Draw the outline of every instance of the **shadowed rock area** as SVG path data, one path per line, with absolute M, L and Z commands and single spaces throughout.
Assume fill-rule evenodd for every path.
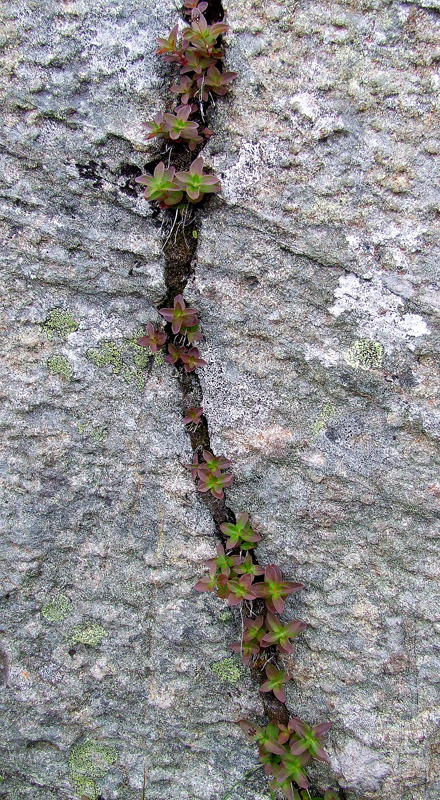
M 211 120 L 216 131 L 202 155 L 222 179 L 223 193 L 201 208 L 195 260 L 184 298 L 200 310 L 206 368 L 199 372 L 213 450 L 232 459 L 235 481 L 226 498 L 236 514 L 246 510 L 263 538 L 258 551 L 260 563 L 278 563 L 287 579 L 303 582 L 307 589 L 288 601 L 285 614 L 308 622 L 291 663 L 295 679 L 287 686 L 289 709 L 308 722 L 334 721 L 327 743 L 332 766 L 310 770 L 318 790 L 339 783 L 347 800 L 438 800 L 440 793 L 439 403 L 440 39 L 439 2 L 252 2 L 223 3 L 232 32 L 226 36 L 226 68 L 239 74 L 230 96 L 217 102 Z M 169 105 L 171 70 L 154 55 L 156 40 L 179 20 L 172 0 L 48 0 L 45 4 L 15 0 L 1 6 L 2 112 L 1 230 L 3 243 L 3 440 L 8 462 L 2 476 L 4 531 L 0 541 L 0 617 L 0 800 L 79 800 L 82 794 L 112 800 L 140 800 L 146 767 L 148 800 L 221 800 L 231 786 L 257 764 L 257 747 L 248 743 L 235 722 L 243 717 L 263 719 L 258 689 L 228 646 L 238 636 L 233 618 L 219 599 L 192 591 L 216 545 L 213 520 L 183 465 L 193 456 L 182 422 L 182 394 L 170 367 L 135 344 L 146 322 L 158 322 L 156 308 L 167 294 L 159 217 L 148 205 L 134 179 L 158 160 L 160 144 L 144 141 L 141 123 Z M 235 790 L 231 800 L 270 800 L 266 781 L 259 770 Z

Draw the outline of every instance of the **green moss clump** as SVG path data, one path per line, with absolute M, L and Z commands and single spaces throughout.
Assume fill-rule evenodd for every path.
M 354 342 L 349 349 L 346 355 L 347 362 L 353 367 L 365 370 L 372 369 L 380 369 L 382 365 L 383 355 L 383 347 L 378 343 L 368 338 L 362 338 Z
M 232 657 L 227 657 L 218 662 L 214 663 L 211 668 L 213 672 L 217 675 L 222 682 L 234 685 L 241 679 L 245 671 L 241 665 Z
M 58 622 L 64 620 L 67 615 L 71 612 L 72 603 L 68 597 L 64 595 L 58 595 L 52 599 L 41 609 L 41 613 L 48 622 Z
M 70 312 L 60 308 L 55 308 L 49 312 L 42 326 L 43 330 L 45 330 L 50 339 L 55 333 L 65 339 L 70 333 L 75 332 L 78 328 L 78 324 L 73 316 Z
M 232 620 L 232 613 L 228 610 L 224 610 L 219 614 L 219 618 L 222 622 L 226 622 Z
M 93 623 L 91 624 L 83 624 L 75 627 L 71 640 L 71 645 L 80 644 L 84 644 L 93 647 L 99 645 L 104 637 L 108 635 L 107 631 L 99 623 Z
M 96 782 L 106 776 L 111 766 L 116 762 L 117 756 L 117 749 L 88 738 L 82 742 L 75 744 L 72 749 L 69 756 L 69 762 L 71 777 L 77 791 L 79 795 L 89 795 L 96 798 Z
M 56 354 L 57 355 L 50 356 L 47 361 L 47 366 L 50 373 L 52 376 L 59 375 L 69 381 L 73 378 L 73 369 L 71 365 L 67 359 L 63 356 Z

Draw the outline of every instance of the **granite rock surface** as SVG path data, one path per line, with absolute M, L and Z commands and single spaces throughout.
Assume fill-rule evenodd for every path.
M 288 706 L 309 722 L 333 720 L 328 746 L 332 766 L 315 771 L 315 786 L 341 785 L 348 800 L 436 800 L 440 794 L 440 601 L 438 588 L 440 383 L 439 194 L 440 19 L 438 2 L 249 2 L 227 2 L 227 67 L 240 73 L 229 98 L 217 102 L 211 121 L 216 131 L 203 155 L 222 178 L 223 193 L 200 210 L 196 262 L 184 296 L 200 310 L 207 367 L 200 375 L 213 449 L 233 460 L 235 481 L 227 502 L 238 513 L 247 509 L 262 537 L 260 562 L 279 564 L 288 578 L 304 582 L 306 590 L 289 601 L 285 611 L 309 623 L 295 653 Z M 159 217 L 150 210 L 133 179 L 157 160 L 158 144 L 144 142 L 141 124 L 167 105 L 170 71 L 154 55 L 156 41 L 179 17 L 172 0 L 49 0 L 45 3 L 17 0 L 1 5 L 1 32 L 3 133 L 0 222 L 3 244 L 3 439 L 8 461 L 2 478 L 4 531 L 1 541 L 0 701 L 4 723 L 0 746 L 0 799 L 71 800 L 96 793 L 107 800 L 139 800 L 146 770 L 147 800 L 218 800 L 257 763 L 256 748 L 246 742 L 235 721 L 263 714 L 257 688 L 228 647 L 236 635 L 235 623 L 220 601 L 191 590 L 215 544 L 213 521 L 183 466 L 192 456 L 182 424 L 182 397 L 172 370 L 135 344 L 145 322 L 154 321 L 166 292 Z M 238 786 L 232 800 L 266 800 L 270 793 L 258 771 Z

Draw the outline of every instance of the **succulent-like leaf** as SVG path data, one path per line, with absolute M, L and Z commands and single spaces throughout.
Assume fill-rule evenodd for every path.
M 151 202 L 156 201 L 161 202 L 166 205 L 174 205 L 180 202 L 183 196 L 182 187 L 174 182 L 175 171 L 175 167 L 170 167 L 166 170 L 163 162 L 159 162 L 154 171 L 153 175 L 147 174 L 136 177 L 135 181 L 140 184 L 145 186 L 144 198 Z
M 165 362 L 173 365 L 178 364 L 182 357 L 186 349 L 182 347 L 176 347 L 174 344 L 170 343 L 168 345 L 168 355 L 164 359 Z
M 228 469 L 226 468 L 230 467 L 232 462 L 224 457 L 217 457 L 213 456 L 213 454 L 206 450 L 203 450 L 202 455 L 203 455 L 204 463 L 200 466 L 204 471 L 208 470 L 216 475 L 221 470 Z
M 173 83 L 170 87 L 171 92 L 178 95 L 182 95 L 182 104 L 188 104 L 191 97 L 193 97 L 197 90 L 197 85 L 193 78 L 183 74 L 180 78 L 179 82 Z
M 186 304 L 182 295 L 178 294 L 174 299 L 174 304 L 173 308 L 162 308 L 157 311 L 169 322 L 172 324 L 172 331 L 174 334 L 178 334 L 183 324 L 186 327 L 197 324 L 197 310 L 192 308 L 186 307 Z
M 152 121 L 148 121 L 141 126 L 146 130 L 148 134 L 146 138 L 148 140 L 160 135 L 163 135 L 165 131 L 164 128 L 164 124 L 165 122 L 163 113 L 159 112 Z
M 237 574 L 250 574 L 254 576 L 259 576 L 264 574 L 264 568 L 253 562 L 249 552 L 245 559 L 239 568 L 237 568 Z M 235 546 L 231 544 L 231 538 L 226 543 L 227 548 L 231 548 L 231 549 Z M 245 546 L 241 545 L 241 550 L 250 549 Z
M 183 419 L 183 424 L 187 425 L 192 423 L 197 427 L 200 423 L 203 412 L 203 407 L 192 407 L 187 409 L 186 414 Z
M 194 371 L 197 367 L 202 366 L 206 366 L 207 362 L 200 357 L 199 350 L 194 347 L 188 350 L 181 355 L 181 359 L 184 365 L 184 368 L 187 373 Z
M 194 481 L 197 478 L 199 465 L 198 456 L 197 452 L 196 451 L 193 455 L 193 460 L 191 464 L 185 464 L 184 466 L 191 471 L 191 475 Z
M 210 591 L 210 592 L 215 590 L 217 585 L 216 576 L 215 574 L 210 574 L 204 577 L 198 581 L 194 587 L 195 591 L 201 592 Z
M 146 335 L 142 337 L 137 340 L 137 344 L 144 347 L 149 347 L 153 354 L 157 352 L 161 348 L 165 342 L 167 338 L 166 334 L 159 329 L 154 329 L 154 328 L 151 322 L 149 322 L 146 327 Z
M 265 580 L 258 585 L 258 597 L 264 598 L 269 612 L 282 614 L 284 608 L 285 598 L 291 594 L 304 588 L 303 584 L 286 581 L 282 581 L 282 574 L 279 568 L 275 565 L 268 565 L 265 570 Z
M 208 99 L 210 91 L 220 96 L 224 96 L 228 91 L 228 85 L 237 77 L 237 73 L 233 72 L 227 72 L 221 73 L 216 66 L 213 65 L 208 68 L 207 73 L 200 76 L 197 80 L 198 91 L 205 103 Z
M 216 498 L 221 500 L 224 496 L 223 489 L 229 487 L 233 481 L 233 476 L 229 473 L 223 473 L 216 475 L 208 470 L 203 471 L 203 465 L 199 469 L 199 474 L 200 480 L 197 487 L 198 491 L 203 492 L 211 491 Z
M 291 676 L 282 670 L 279 670 L 271 664 L 266 664 L 266 673 L 268 680 L 260 686 L 260 692 L 267 692 L 272 691 L 280 702 L 285 703 L 286 697 L 283 686 L 290 680 Z
M 233 569 L 240 564 L 242 559 L 238 556 L 231 556 L 226 554 L 223 547 L 220 543 L 217 547 L 217 555 L 214 559 L 209 559 L 205 562 L 211 573 L 220 574 L 230 577 L 231 569 Z
M 188 172 L 179 172 L 175 174 L 175 179 L 179 186 L 184 191 L 191 202 L 200 202 L 204 194 L 209 193 L 216 193 L 221 190 L 220 181 L 216 176 L 204 174 L 204 159 L 200 156 L 193 161 Z
M 293 647 L 290 642 L 290 638 L 295 638 L 308 626 L 300 620 L 295 620 L 284 625 L 272 613 L 268 612 L 266 622 L 269 632 L 262 637 L 261 646 L 265 648 L 275 644 L 279 648 L 282 653 L 289 654 L 293 653 Z
M 229 538 L 226 546 L 229 548 L 240 546 L 241 550 L 249 550 L 255 547 L 257 542 L 261 541 L 261 536 L 253 531 L 249 523 L 249 514 L 246 512 L 240 514 L 237 518 L 235 524 L 231 523 L 225 523 L 220 526 L 222 533 Z M 255 572 L 254 574 L 262 574 L 264 570 L 260 573 Z
M 229 591 L 228 602 L 229 606 L 239 605 L 244 599 L 251 600 L 255 600 L 255 595 L 252 588 L 253 577 L 250 575 L 243 575 L 238 578 L 228 580 L 227 587 Z

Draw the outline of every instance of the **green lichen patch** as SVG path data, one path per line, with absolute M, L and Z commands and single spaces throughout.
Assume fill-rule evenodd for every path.
M 164 355 L 162 351 L 159 351 L 154 354 L 154 358 L 153 363 L 155 365 L 153 366 L 157 368 L 162 366 L 164 362 Z
M 78 424 L 78 430 L 81 435 L 87 436 L 91 438 L 95 442 L 101 444 L 106 439 L 108 435 L 108 429 L 104 426 L 95 426 L 91 423 L 86 420 L 81 420 Z
M 241 679 L 245 672 L 242 666 L 232 657 L 227 657 L 215 663 L 211 666 L 212 671 L 215 673 L 222 682 L 234 685 Z
M 102 639 L 108 635 L 107 631 L 99 623 L 93 623 L 91 624 L 83 624 L 75 627 L 70 641 L 72 645 L 78 644 L 82 644 L 94 647 L 101 643 Z
M 362 338 L 354 342 L 349 349 L 345 357 L 347 362 L 353 367 L 365 370 L 372 369 L 381 369 L 383 358 L 383 348 L 379 343 L 367 338 Z
M 49 622 L 59 622 L 65 619 L 71 611 L 72 605 L 71 601 L 66 595 L 58 595 L 51 599 L 41 610 L 42 616 Z
M 50 374 L 54 376 L 58 375 L 64 378 L 69 381 L 73 378 L 73 369 L 66 357 L 56 354 L 49 357 L 47 361 L 47 367 Z
M 48 337 L 51 338 L 56 334 L 65 339 L 70 333 L 75 332 L 78 328 L 78 324 L 72 314 L 68 311 L 60 308 L 50 310 L 42 326 Z
M 314 435 L 318 435 L 322 431 L 326 429 L 329 421 L 336 413 L 336 409 L 334 405 L 330 403 L 326 403 L 323 407 L 318 417 L 315 421 L 312 427 L 312 431 Z
M 232 615 L 230 611 L 229 610 L 225 610 L 219 613 L 219 619 L 223 622 L 227 622 L 231 620 L 232 620 Z
M 70 772 L 72 780 L 79 795 L 88 795 L 92 797 L 97 797 L 96 783 L 107 775 L 111 766 L 116 762 L 117 756 L 117 749 L 89 738 L 82 742 L 75 744 L 70 752 L 69 759 Z
M 96 348 L 92 348 L 87 351 L 87 358 L 99 368 L 112 368 L 112 374 L 120 376 L 126 383 L 136 385 L 139 390 L 143 392 L 151 365 L 152 355 L 149 349 L 138 345 L 136 340 L 145 334 L 144 327 L 136 329 L 129 337 L 122 340 L 121 344 L 111 341 L 104 341 Z

